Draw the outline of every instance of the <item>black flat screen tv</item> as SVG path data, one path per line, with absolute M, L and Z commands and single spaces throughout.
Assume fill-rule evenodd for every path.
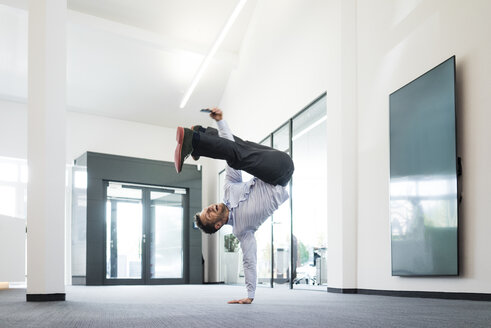
M 456 132 L 456 98 L 455 55 L 389 95 L 390 109 L 390 208 L 392 276 L 443 276 L 459 274 L 458 247 L 458 203 L 457 172 L 458 166 Z

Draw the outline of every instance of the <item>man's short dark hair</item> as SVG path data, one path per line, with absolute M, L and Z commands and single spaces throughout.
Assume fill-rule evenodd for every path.
M 198 227 L 204 232 L 208 234 L 212 234 L 219 230 L 215 228 L 214 224 L 203 224 L 200 217 L 200 213 L 196 213 L 195 217 L 195 221 Z

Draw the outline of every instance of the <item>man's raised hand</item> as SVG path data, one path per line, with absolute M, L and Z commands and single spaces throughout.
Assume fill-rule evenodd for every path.
M 251 304 L 253 300 L 253 298 L 243 298 L 245 299 L 235 300 L 229 301 L 228 304 Z
M 215 107 L 211 109 L 210 117 L 216 121 L 218 122 L 218 121 L 222 120 L 223 114 L 223 113 L 220 109 Z

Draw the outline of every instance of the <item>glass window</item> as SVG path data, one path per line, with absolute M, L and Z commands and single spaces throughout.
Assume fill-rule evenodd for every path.
M 288 123 L 284 125 L 278 130 L 273 134 L 273 148 L 289 153 L 289 148 L 290 138 L 289 134 L 290 134 L 289 130 L 290 128 L 289 123 Z
M 19 166 L 15 163 L 11 161 L 4 161 L 0 162 L 0 181 L 13 182 L 14 182 L 18 181 L 19 177 Z
M 292 191 L 294 258 L 293 256 L 294 276 L 294 287 L 323 285 L 327 284 L 327 162 L 327 148 L 326 101 L 324 97 L 292 120 L 293 127 L 292 150 L 295 170 L 292 180 Z
M 304 135 L 309 133 L 310 131 L 323 124 L 324 126 L 324 131 L 326 128 L 326 121 L 327 117 L 326 108 L 326 99 L 324 96 L 320 99 L 310 107 L 300 114 L 293 119 L 293 124 L 292 128 L 293 132 L 292 140 L 294 141 L 300 138 Z
M 257 275 L 258 279 L 256 283 L 266 285 L 271 285 L 272 255 L 272 217 L 269 217 L 259 228 L 255 233 L 257 248 Z M 271 137 L 268 137 L 259 144 L 270 147 L 271 145 Z
M 12 217 L 26 219 L 27 205 L 26 199 L 27 191 L 27 161 L 23 159 L 0 157 L 0 214 Z
M 219 280 L 229 284 L 234 284 L 240 282 L 244 279 L 243 272 L 242 254 L 240 248 L 235 252 L 230 252 L 231 236 L 233 228 L 229 225 L 225 225 L 219 230 L 220 276 Z M 272 239 L 271 230 L 271 216 L 260 226 L 255 235 L 257 243 L 257 264 L 258 284 L 264 284 L 269 285 L 271 282 L 271 243 Z M 225 180 L 226 171 L 224 170 L 219 173 L 218 182 L 218 192 L 219 202 L 222 202 L 224 197 L 223 192 L 223 188 Z M 246 181 L 254 177 L 246 172 L 242 172 L 242 180 Z M 271 136 L 259 143 L 263 145 L 271 146 Z
M 0 214 L 7 215 L 5 216 L 15 217 L 16 211 L 15 205 L 17 204 L 16 197 L 17 195 L 15 187 L 11 186 L 1 186 L 0 184 L 0 200 L 1 198 L 0 207 Z
M 326 98 L 325 94 L 303 111 L 259 143 L 285 152 L 291 155 L 295 164 L 295 170 L 292 180 L 286 187 L 291 193 L 290 201 L 283 203 L 274 214 L 259 227 L 255 234 L 257 242 L 257 260 L 258 284 L 285 284 L 290 283 L 297 288 L 316 288 L 327 283 L 327 129 Z M 223 198 L 223 186 L 225 171 L 219 174 L 219 186 L 220 202 Z M 221 256 L 223 253 L 223 237 L 233 231 L 221 229 Z M 247 180 L 251 177 L 243 172 L 243 179 Z M 240 262 L 238 271 L 242 271 Z M 292 132 L 290 136 L 290 127 Z
M 275 284 L 285 284 L 290 282 L 290 262 L 291 257 L 290 253 L 291 239 L 291 218 L 290 201 L 285 201 L 275 212 L 272 217 L 273 219 L 273 242 L 274 266 L 273 279 Z M 288 122 L 273 134 L 273 147 L 279 150 L 289 152 L 290 136 L 290 126 Z M 290 185 L 287 185 L 285 189 L 290 190 Z

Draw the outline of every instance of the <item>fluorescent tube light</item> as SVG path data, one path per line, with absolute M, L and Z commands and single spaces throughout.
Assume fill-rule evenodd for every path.
M 186 105 L 191 95 L 205 71 L 211 60 L 214 55 L 225 38 L 229 30 L 238 16 L 243 7 L 248 0 L 240 0 L 227 21 L 221 32 L 201 64 L 191 84 L 185 94 L 180 104 L 180 108 L 184 108 Z

